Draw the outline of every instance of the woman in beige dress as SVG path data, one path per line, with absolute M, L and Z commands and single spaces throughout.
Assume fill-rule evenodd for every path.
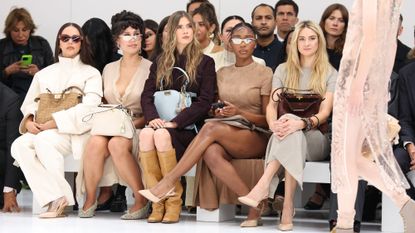
M 135 140 L 117 136 L 112 137 L 93 135 L 89 140 L 84 153 L 83 164 L 83 175 L 85 183 L 86 193 L 86 199 L 83 207 L 79 211 L 79 217 L 85 218 L 93 216 L 97 207 L 96 194 L 96 190 L 98 186 L 110 186 L 115 183 L 124 182 L 133 190 L 135 201 L 134 205 L 120 218 L 125 220 L 144 218 L 147 214 L 149 206 L 146 201 L 137 191 L 143 187 L 138 164 L 136 160 L 138 142 L 135 136 Z M 115 40 L 119 48 L 122 52 L 123 56 L 120 60 L 110 63 L 105 67 L 103 72 L 104 88 L 104 97 L 107 103 L 112 104 L 120 104 L 127 108 L 133 112 L 133 121 L 137 129 L 143 128 L 145 124 L 140 103 L 140 96 L 149 73 L 151 62 L 140 56 L 143 40 L 144 24 L 141 17 L 131 12 L 124 11 L 113 16 L 112 32 Z
M 301 118 L 293 114 L 285 114 L 277 119 L 277 103 L 270 100 L 267 110 L 267 120 L 273 133 L 268 145 L 266 156 L 266 166 L 264 174 L 258 183 L 247 196 L 238 198 L 241 202 L 253 207 L 257 207 L 261 200 L 273 197 L 280 178 L 285 177 L 285 196 L 281 221 L 278 227 L 282 231 L 292 230 L 293 226 L 292 222 L 294 213 L 293 199 L 297 183 L 302 187 L 303 169 L 306 161 L 316 161 L 325 159 L 329 153 L 329 144 L 327 136 L 318 130 L 317 126 L 326 122 L 332 111 L 334 87 L 337 73 L 328 60 L 324 35 L 318 25 L 310 21 L 303 21 L 296 26 L 292 37 L 287 62 L 277 67 L 273 79 L 273 90 L 282 93 L 280 87 L 285 87 L 305 90 L 310 89 L 324 97 L 318 113 L 309 118 Z M 275 94 L 274 99 L 279 97 Z

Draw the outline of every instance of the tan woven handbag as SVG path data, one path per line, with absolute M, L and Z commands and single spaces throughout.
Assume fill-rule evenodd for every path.
M 50 93 L 44 93 L 40 94 L 36 99 L 35 97 L 35 102 L 39 102 L 37 111 L 35 115 L 35 123 L 44 123 L 52 119 L 52 114 L 56 112 L 70 108 L 82 102 L 82 97 L 84 96 L 84 92 L 78 87 L 74 86 L 70 86 L 62 91 L 61 93 L 53 93 L 48 89 L 46 90 Z M 72 89 L 76 89 L 78 92 L 71 92 Z

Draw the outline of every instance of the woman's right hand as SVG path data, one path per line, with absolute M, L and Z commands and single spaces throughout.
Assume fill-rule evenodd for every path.
M 157 118 L 152 120 L 151 120 L 148 125 L 154 129 L 165 128 L 165 121 L 159 118 Z
M 40 124 L 37 123 L 31 120 L 27 120 L 25 124 L 25 126 L 29 133 L 35 134 L 35 135 L 42 131 L 41 128 Z
M 7 76 L 8 76 L 15 73 L 19 72 L 21 70 L 20 66 L 21 62 L 19 61 L 14 63 L 13 63 L 6 67 L 4 71 L 5 71 L 6 75 Z

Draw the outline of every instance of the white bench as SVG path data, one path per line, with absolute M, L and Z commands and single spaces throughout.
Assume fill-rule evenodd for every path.
M 387 232 L 403 232 L 403 222 L 399 214 L 399 211 L 392 202 L 386 195 L 382 195 L 382 211 L 381 230 Z M 303 183 L 330 183 L 331 181 L 330 175 L 329 162 L 307 162 L 304 170 Z M 220 207 L 213 211 L 204 210 L 199 207 L 197 209 L 197 221 L 217 222 L 229 220 L 234 219 L 235 215 L 235 205 L 220 205 Z

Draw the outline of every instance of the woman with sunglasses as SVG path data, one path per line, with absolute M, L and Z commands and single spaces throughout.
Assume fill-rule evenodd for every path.
M 217 71 L 221 68 L 227 66 L 229 66 L 235 64 L 236 60 L 236 58 L 231 46 L 230 41 L 230 31 L 231 33 L 233 27 L 238 24 L 244 22 L 245 22 L 243 18 L 237 15 L 231 15 L 233 16 L 229 16 L 222 21 L 221 28 L 221 32 L 219 36 L 220 39 L 222 44 L 223 50 L 219 52 L 215 53 L 215 67 Z M 262 59 L 253 56 L 253 60 L 258 63 L 262 65 L 265 65 L 265 61 Z
M 150 69 L 150 74 L 141 97 L 141 102 L 147 125 L 141 132 L 139 138 L 139 158 L 147 188 L 151 188 L 164 176 L 175 167 L 177 160 L 180 160 L 185 150 L 196 135 L 196 129 L 187 127 L 195 124 L 198 128 L 207 116 L 212 102 L 213 102 L 216 83 L 216 76 L 213 59 L 203 54 L 195 37 L 196 27 L 189 15 L 183 11 L 177 11 L 170 16 L 166 28 L 167 36 L 163 41 L 163 52 L 152 65 Z M 184 73 L 173 67 L 179 67 L 189 75 L 189 82 L 185 90 L 196 94 L 190 106 L 181 110 L 176 117 L 169 121 L 161 119 L 154 102 L 154 93 L 161 89 L 173 89 L 180 92 L 185 80 Z M 173 223 L 179 221 L 182 205 L 181 197 L 183 189 L 179 181 L 172 183 L 176 188 L 174 194 L 162 202 L 153 202 L 152 212 L 147 221 L 152 222 Z M 163 88 L 160 83 L 163 78 Z
M 263 200 L 273 196 L 280 180 L 285 176 L 285 192 L 280 224 L 278 226 L 279 231 L 289 231 L 293 229 L 294 203 L 294 195 L 297 184 L 302 188 L 302 178 L 305 161 L 315 161 L 322 160 L 329 155 L 329 144 L 327 136 L 316 128 L 321 124 L 326 122 L 332 111 L 334 89 L 337 72 L 330 64 L 327 57 L 325 39 L 320 27 L 312 21 L 303 21 L 296 25 L 290 44 L 287 61 L 277 67 L 273 79 L 273 95 L 267 107 L 267 121 L 273 133 L 269 141 L 266 153 L 264 174 L 248 195 L 238 198 L 243 203 L 255 208 Z M 315 93 L 320 94 L 324 99 L 321 104 L 318 113 L 309 118 L 302 118 L 290 113 L 282 115 L 277 120 L 278 112 L 278 102 L 272 101 L 278 98 L 277 94 L 282 92 L 281 87 L 305 90 L 311 89 Z
M 83 40 L 84 36 L 80 26 L 74 23 L 66 23 L 59 30 L 56 38 L 55 53 L 55 63 L 37 72 L 21 108 L 24 117 L 20 124 L 20 131 L 23 135 L 18 138 L 13 142 L 11 150 L 12 155 L 21 168 L 39 205 L 48 207 L 47 212 L 40 214 L 40 218 L 49 218 L 62 217 L 63 210 L 66 206 L 75 204 L 71 187 L 64 177 L 64 156 L 73 155 L 75 159 L 81 159 L 83 152 L 83 147 L 88 139 L 90 126 L 82 121 L 82 117 L 88 113 L 101 102 L 102 94 L 102 79 L 99 71 L 92 66 L 93 62 L 88 43 Z M 39 104 L 34 100 L 42 93 L 59 93 L 71 86 L 79 87 L 85 94 L 82 99 L 82 103 L 68 109 L 53 113 L 53 119 L 43 123 L 36 122 L 36 112 Z
M 83 174 L 78 174 L 77 180 L 81 181 L 86 190 L 86 198 L 83 208 L 79 210 L 79 217 L 84 218 L 94 217 L 97 206 L 96 191 L 98 186 L 110 186 L 117 183 L 127 184 L 134 192 L 135 203 L 121 219 L 126 220 L 139 219 L 147 216 L 148 208 L 147 201 L 137 192 L 143 187 L 138 164 L 136 160 L 138 142 L 136 137 L 129 139 L 118 136 L 111 137 L 96 135 L 90 137 L 86 146 L 83 161 Z M 109 104 L 120 104 L 133 112 L 133 121 L 137 129 L 137 133 L 144 127 L 145 123 L 140 103 L 140 98 L 146 79 L 148 78 L 151 62 L 140 55 L 141 49 L 144 42 L 143 38 L 144 24 L 142 18 L 134 13 L 125 10 L 112 17 L 112 32 L 113 38 L 119 49 L 123 52 L 123 57 L 119 60 L 106 65 L 103 72 L 104 94 L 105 102 Z M 79 177 L 83 175 L 84 183 Z
M 239 175 L 231 163 L 232 159 L 261 158 L 265 152 L 268 139 L 268 135 L 254 130 L 244 129 L 232 126 L 219 121 L 210 121 L 205 123 L 199 133 L 188 147 L 178 164 L 153 188 L 141 192 L 145 197 L 154 202 L 161 202 L 173 192 L 177 192 L 175 185 L 179 178 L 189 170 L 202 158 L 212 173 L 231 190 L 239 196 L 248 194 L 249 188 L 246 183 Z M 217 119 L 239 115 L 243 116 L 249 121 L 259 127 L 268 128 L 265 113 L 271 88 L 272 70 L 253 61 L 252 56 L 255 46 L 255 32 L 251 25 L 244 23 L 240 23 L 233 28 L 230 35 L 232 48 L 235 53 L 236 59 L 235 65 L 222 68 L 217 72 L 218 80 L 218 89 L 219 99 L 225 105 L 214 110 L 214 115 Z M 242 223 L 240 227 L 250 227 L 260 225 L 260 211 L 254 208 L 250 208 L 247 220 Z M 203 204 L 210 205 L 209 209 L 217 207 L 219 203 L 213 203 L 213 198 Z

